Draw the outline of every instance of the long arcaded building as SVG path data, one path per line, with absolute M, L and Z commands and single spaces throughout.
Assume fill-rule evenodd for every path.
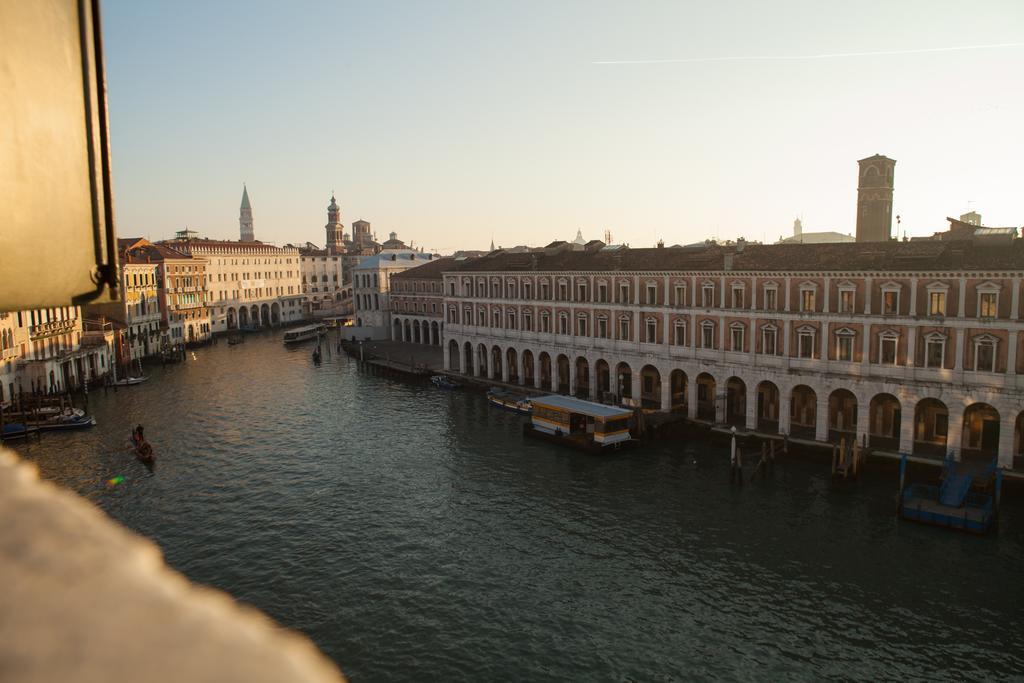
M 1024 405 L 1021 290 L 1024 273 L 1024 240 L 1010 238 L 993 243 L 976 240 L 718 246 L 645 249 L 606 249 L 599 242 L 582 251 L 563 243 L 539 252 L 493 254 L 453 266 L 444 274 L 445 320 L 443 327 L 445 365 L 450 370 L 573 395 L 686 413 L 691 418 L 825 441 L 866 436 L 876 447 L 910 453 L 993 456 L 1008 468 L 1021 453 Z

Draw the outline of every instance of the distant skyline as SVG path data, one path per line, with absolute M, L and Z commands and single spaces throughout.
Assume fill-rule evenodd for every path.
M 256 239 L 276 243 L 323 242 L 327 204 L 335 191 L 347 230 L 356 219 L 369 220 L 381 241 L 393 230 L 405 241 L 441 252 L 523 244 L 542 245 L 554 239 L 602 238 L 605 230 L 634 246 L 696 242 L 708 238 L 777 241 L 800 215 L 805 231 L 854 232 L 858 160 L 879 152 L 896 160 L 894 210 L 911 236 L 945 229 L 945 217 L 978 210 L 987 226 L 1024 226 L 1024 129 L 1024 4 L 1015 0 L 980 2 L 741 3 L 495 3 L 187 2 L 164 4 L 109 0 L 103 4 L 117 221 L 120 235 L 165 238 L 186 226 L 212 238 L 238 238 L 238 213 L 244 181 L 252 203 Z

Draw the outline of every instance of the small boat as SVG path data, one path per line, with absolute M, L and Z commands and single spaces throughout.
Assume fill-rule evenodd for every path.
M 493 405 L 500 408 L 523 414 L 532 414 L 532 401 L 527 397 L 517 395 L 507 392 L 491 389 L 487 395 L 488 401 Z
M 0 433 L 0 439 L 4 440 L 21 439 L 37 433 L 39 431 L 38 427 L 28 425 L 25 423 L 13 422 L 4 424 Z
M 290 344 L 312 339 L 318 338 L 326 333 L 326 327 L 322 324 L 314 324 L 289 330 L 284 333 L 283 340 L 284 344 Z
M 240 335 L 234 335 L 229 337 L 227 341 L 228 345 L 236 345 L 244 343 L 244 338 Z
M 976 533 L 986 533 L 997 518 L 1002 484 L 1002 472 L 995 459 L 987 466 L 972 468 L 969 463 L 956 462 L 950 453 L 945 460 L 939 486 L 917 483 L 904 486 L 909 457 L 905 453 L 900 460 L 900 490 L 898 514 L 904 519 Z
M 117 386 L 131 386 L 143 383 L 149 379 L 148 376 L 137 376 L 135 377 L 129 377 L 118 380 L 113 383 Z
M 443 375 L 435 375 L 430 378 L 430 381 L 439 388 L 448 390 L 452 390 L 458 388 L 458 384 L 447 377 Z
M 38 426 L 41 431 L 56 431 L 80 429 L 91 427 L 96 425 L 95 419 L 87 414 L 81 409 L 66 408 L 63 413 L 49 418 Z

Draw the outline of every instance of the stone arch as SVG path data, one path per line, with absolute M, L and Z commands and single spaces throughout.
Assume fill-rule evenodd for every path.
M 570 394 L 570 366 L 568 357 L 564 354 L 559 354 L 556 358 L 556 371 L 557 385 L 556 392 L 562 394 Z
M 888 393 L 881 393 L 873 396 L 869 404 L 869 414 L 868 430 L 869 446 L 894 451 L 899 451 L 899 445 L 902 416 L 902 410 L 900 402 L 896 397 Z
M 228 329 L 235 329 L 238 325 L 238 313 L 234 307 L 230 307 L 227 309 L 226 324 Z
M 604 395 L 611 392 L 611 376 L 610 367 L 607 361 L 603 359 L 598 359 L 595 364 L 595 374 L 597 397 L 601 400 Z
M 714 378 L 710 373 L 702 372 L 696 377 L 697 387 L 697 417 L 701 419 L 713 422 L 716 420 L 716 382 Z
M 476 375 L 479 377 L 489 377 L 488 352 L 487 346 L 481 343 L 477 348 L 477 370 Z
M 401 319 L 396 318 L 393 322 L 392 327 L 393 328 L 392 335 L 392 339 L 398 341 L 402 341 L 402 323 Z
M 522 351 L 521 358 L 523 383 L 528 386 L 535 386 L 535 368 L 533 352 L 528 349 Z
M 546 352 L 541 352 L 539 355 L 540 369 L 540 388 L 547 391 L 552 391 L 552 364 L 550 355 Z
M 250 324 L 254 327 L 261 327 L 260 318 L 260 314 L 259 309 L 255 304 L 250 307 Z
M 746 384 L 740 377 L 732 376 L 726 381 L 725 412 L 725 420 L 727 424 L 742 427 L 746 427 L 746 415 L 747 395 Z
M 1024 409 L 1018 413 L 1015 423 L 1014 446 L 1013 454 L 1014 458 L 1024 458 Z M 1015 461 L 1014 465 L 1015 469 L 1019 465 Z
M 779 432 L 779 413 L 781 394 L 777 385 L 766 379 L 757 385 L 757 402 L 756 411 L 757 429 L 762 432 L 775 433 Z
M 448 351 L 449 371 L 458 372 L 461 370 L 461 360 L 459 350 L 459 343 L 453 339 L 448 343 Z
M 189 324 L 187 330 L 187 340 L 191 343 L 195 341 L 195 328 L 193 324 Z
M 632 370 L 628 363 L 624 362 L 617 363 L 615 372 L 616 384 L 616 393 L 620 399 L 627 398 L 633 398 L 632 393 Z
M 421 343 L 421 331 L 420 322 L 417 320 L 413 320 L 411 325 L 412 337 L 409 341 L 417 344 Z
M 430 323 L 431 333 L 431 339 L 432 345 L 439 346 L 441 345 L 441 341 L 440 326 L 437 321 L 433 321 Z
M 403 331 L 404 329 L 403 337 L 403 341 L 407 342 L 411 342 L 412 338 L 411 324 L 409 319 L 405 319 L 403 322 Z
M 817 394 L 809 385 L 801 384 L 793 387 L 791 392 L 790 427 L 790 434 L 803 438 L 814 439 L 816 435 L 817 415 Z
M 270 308 L 267 303 L 263 303 L 260 307 L 260 321 L 261 326 L 270 326 L 271 322 L 270 313 Z
M 474 370 L 473 357 L 473 350 L 471 342 L 465 341 L 463 348 L 463 357 L 462 370 L 463 374 L 472 375 Z
M 502 380 L 503 376 L 503 354 L 502 350 L 499 346 L 495 345 L 491 348 L 490 371 L 490 377 L 496 380 Z
M 674 411 L 686 413 L 688 402 L 688 378 L 686 372 L 680 369 L 675 369 L 671 371 L 669 378 L 671 394 L 670 402 L 672 411 Z
M 281 324 L 281 319 L 280 304 L 276 301 L 270 306 L 271 324 L 277 326 Z
M 641 367 L 641 406 L 646 408 L 661 409 L 667 410 L 668 406 L 661 406 L 661 373 L 655 366 L 648 364 Z
M 506 351 L 505 366 L 507 368 L 508 376 L 508 383 L 519 384 L 520 382 L 518 355 L 516 349 L 510 346 Z
M 998 453 L 1000 430 L 1000 414 L 994 407 L 987 403 L 978 402 L 970 405 L 965 409 L 963 416 L 962 441 L 962 450 L 964 457 L 990 459 L 996 457 Z
M 845 437 L 849 443 L 851 438 L 856 438 L 857 416 L 858 406 L 856 397 L 849 389 L 841 388 L 833 391 L 829 397 L 829 412 L 828 417 L 829 441 L 837 443 L 840 439 Z
M 578 356 L 575 361 L 576 379 L 576 390 L 575 395 L 580 398 L 589 398 L 591 394 L 589 367 L 589 362 L 584 356 Z

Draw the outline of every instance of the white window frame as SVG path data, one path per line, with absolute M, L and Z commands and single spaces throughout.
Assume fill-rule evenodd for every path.
M 899 340 L 900 336 L 896 331 L 889 330 L 878 333 L 879 344 L 878 359 L 878 365 L 898 365 Z M 884 345 L 890 341 L 893 345 L 893 358 L 891 362 L 886 362 L 884 358 Z
M 804 282 L 799 287 L 799 312 L 815 312 L 817 309 L 817 284 L 812 282 Z M 811 304 L 810 308 L 805 306 L 805 294 L 811 294 Z
M 564 312 L 560 312 L 558 315 L 559 326 L 558 327 L 558 334 L 563 335 L 570 335 L 571 331 L 568 318 L 568 314 Z
M 837 312 L 842 313 L 854 313 L 857 307 L 856 296 L 856 285 L 848 281 L 843 281 L 837 287 L 838 294 L 837 297 Z M 850 294 L 850 303 L 849 307 L 844 306 L 844 294 Z
M 835 358 L 840 361 L 851 362 L 855 361 L 855 346 L 856 332 L 849 328 L 843 327 L 835 331 Z M 844 342 L 848 343 L 848 357 L 844 359 L 842 353 Z
M 817 338 L 818 330 L 809 326 L 802 326 L 796 329 L 797 335 L 797 357 L 802 359 L 813 360 L 815 357 L 815 353 L 817 346 Z M 803 353 L 805 339 L 809 339 L 808 346 L 810 353 L 806 357 Z
M 894 282 L 887 282 L 880 286 L 881 295 L 880 300 L 880 314 L 884 316 L 894 316 L 900 314 L 902 290 L 902 285 Z M 889 292 L 895 294 L 895 303 L 894 310 L 890 311 L 886 311 L 886 296 Z
M 778 295 L 779 287 L 777 283 L 772 281 L 763 284 L 762 310 L 778 310 Z M 771 299 L 771 306 L 769 306 L 769 299 Z M 768 296 L 770 292 L 771 297 Z
M 630 336 L 631 321 L 629 316 L 624 315 L 619 317 L 618 322 L 618 331 L 620 340 L 629 340 Z
M 603 280 L 599 280 L 596 284 L 597 294 L 597 302 L 602 303 L 609 303 L 608 298 L 608 285 L 607 281 Z
M 740 282 L 733 282 L 730 287 L 731 301 L 731 307 L 734 309 L 744 309 L 746 304 L 745 292 L 746 288 L 744 283 Z M 739 295 L 740 302 L 737 305 L 737 291 Z
M 1001 287 L 997 284 L 992 282 L 986 282 L 976 287 L 977 303 L 977 318 L 989 320 L 998 318 L 999 314 L 999 303 Z M 994 315 L 983 315 L 982 303 L 984 295 L 994 295 Z
M 675 306 L 680 307 L 685 306 L 687 301 L 686 294 L 686 283 L 674 283 L 673 290 L 675 297 Z
M 745 348 L 745 333 L 746 327 L 743 323 L 737 322 L 730 323 L 730 350 L 733 352 L 744 352 Z M 737 350 L 736 338 L 738 332 L 739 336 L 739 347 Z
M 678 346 L 686 346 L 686 321 L 681 319 L 673 321 L 673 345 Z
M 588 317 L 584 314 L 580 314 L 577 318 L 577 336 L 585 337 L 588 336 Z
M 941 282 L 935 282 L 927 285 L 925 289 L 927 294 L 927 315 L 931 317 L 946 317 L 949 303 L 949 286 Z M 933 312 L 932 307 L 932 297 L 937 294 L 941 294 L 943 303 L 941 312 Z
M 657 289 L 658 291 L 657 283 L 651 281 L 645 282 L 645 305 L 650 306 L 657 306 Z
M 645 320 L 645 343 L 652 344 L 657 344 L 657 320 L 652 317 L 647 317 Z
M 701 348 L 708 349 L 715 349 L 715 342 L 716 338 L 715 323 L 709 320 L 705 320 L 700 323 L 701 333 Z M 709 332 L 711 343 L 709 346 L 707 343 Z
M 715 302 L 715 287 L 714 283 L 708 282 L 704 282 L 701 286 L 701 307 L 707 309 L 714 308 Z
M 924 335 L 924 367 L 934 369 L 943 369 L 945 362 L 945 355 L 947 339 L 946 335 L 938 332 L 932 332 Z M 936 343 L 941 345 L 940 365 L 931 365 L 931 355 L 929 352 L 929 346 Z
M 597 321 L 597 334 L 598 338 L 609 339 L 608 331 L 609 333 L 608 324 L 608 316 L 603 314 L 598 316 Z
M 779 355 L 778 332 L 778 326 L 771 324 L 767 324 L 761 327 L 762 341 L 762 354 L 767 355 L 775 356 Z M 768 339 L 771 338 L 771 352 L 768 351 Z
M 989 334 L 981 334 L 973 338 L 974 348 L 974 362 L 973 364 L 975 372 L 985 372 L 992 373 L 996 372 L 997 362 L 997 357 L 999 338 Z M 979 354 L 981 347 L 986 345 L 992 347 L 991 364 L 991 368 L 979 368 Z
M 628 281 L 620 281 L 618 284 L 618 291 L 619 299 L 618 303 L 632 303 L 629 297 L 630 289 L 630 285 Z

